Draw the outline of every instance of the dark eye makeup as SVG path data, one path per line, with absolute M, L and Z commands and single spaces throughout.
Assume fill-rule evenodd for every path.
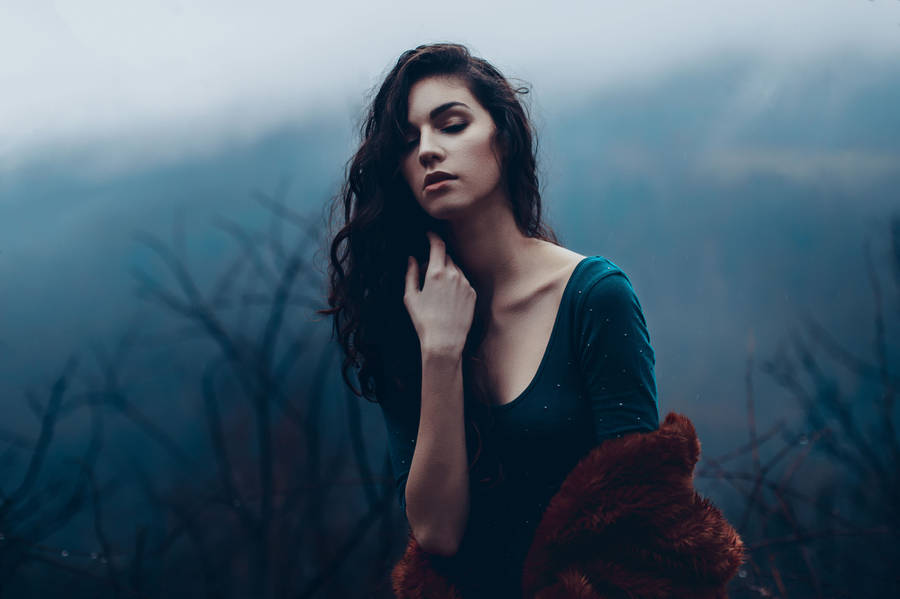
M 468 123 L 467 122 L 463 122 L 446 126 L 440 129 L 440 131 L 451 134 L 460 132 L 467 127 Z M 417 137 L 406 141 L 406 149 L 411 150 L 415 145 L 419 141 Z

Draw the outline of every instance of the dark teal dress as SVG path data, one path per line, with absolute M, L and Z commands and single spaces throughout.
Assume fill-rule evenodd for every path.
M 628 277 L 613 262 L 599 255 L 581 259 L 566 285 L 548 345 L 535 376 L 526 389 L 510 403 L 490 407 L 491 423 L 482 440 L 485 467 L 470 470 L 470 518 L 457 554 L 451 557 L 435 556 L 436 567 L 457 584 L 464 599 L 521 597 L 520 582 L 523 562 L 544 508 L 578 460 L 606 439 L 640 431 L 651 431 L 660 428 L 654 369 L 655 357 L 642 309 Z M 405 488 L 418 430 L 418 413 L 393 409 L 392 401 L 382 401 L 399 501 L 405 514 Z M 467 428 L 466 437 L 470 460 L 479 443 Z

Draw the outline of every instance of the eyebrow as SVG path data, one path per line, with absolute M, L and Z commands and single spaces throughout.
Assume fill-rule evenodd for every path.
M 433 120 L 442 113 L 456 106 L 461 106 L 471 110 L 469 106 L 462 102 L 456 101 L 452 101 L 443 104 L 437 107 L 430 111 L 429 116 L 429 120 Z M 408 122 L 406 123 L 407 129 L 409 129 L 413 127 L 412 123 Z

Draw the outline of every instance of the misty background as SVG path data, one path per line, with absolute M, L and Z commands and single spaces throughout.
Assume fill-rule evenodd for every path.
M 380 494 L 392 491 L 379 407 L 347 394 L 329 319 L 313 312 L 325 306 L 325 215 L 358 140 L 357 129 L 368 95 L 402 52 L 421 43 L 456 40 L 532 91 L 526 98 L 536 129 L 547 219 L 565 246 L 582 254 L 607 256 L 627 272 L 641 301 L 655 351 L 660 413 L 684 412 L 696 425 L 705 458 L 726 454 L 777 425 L 781 445 L 762 447 L 764 459 L 801 439 L 800 451 L 814 450 L 795 478 L 833 493 L 833 511 L 863 505 L 840 491 L 861 483 L 825 450 L 816 461 L 813 423 L 794 389 L 764 363 L 783 364 L 798 342 L 820 349 L 811 390 L 840 395 L 883 465 L 873 471 L 892 480 L 884 497 L 896 499 L 896 460 L 873 433 L 894 417 L 900 313 L 900 1 L 653 3 L 625 7 L 608 3 L 416 3 L 324 5 L 154 2 L 143 5 L 60 2 L 0 3 L 0 303 L 0 476 L 5 504 L 0 510 L 0 596 L 49 596 L 78 589 L 115 596 L 364 596 L 403 548 L 406 532 L 393 496 L 378 505 L 365 482 L 331 487 L 293 525 L 296 532 L 319 522 L 318 536 L 265 549 L 272 563 L 254 562 L 276 535 L 249 488 L 310 463 L 323 476 L 349 466 L 371 474 Z M 873 576 L 852 594 L 817 547 L 798 540 L 777 570 L 765 544 L 736 582 L 735 596 L 866 596 L 897 582 Z M 212 366 L 226 354 L 201 312 L 173 309 L 159 289 L 188 289 L 167 257 L 176 256 L 241 346 L 270 346 L 281 386 L 265 399 Z M 224 491 L 234 519 L 265 535 L 225 560 L 200 524 L 192 545 L 171 532 L 192 519 L 171 516 L 215 484 L 221 469 L 232 469 L 238 491 Z M 712 476 L 697 481 L 749 541 L 774 536 L 746 507 L 748 491 Z M 831 552 L 889 541 L 898 529 L 875 511 L 872 522 L 855 522 L 875 537 L 847 536 Z M 221 374 L 218 414 L 232 461 L 225 467 L 214 433 L 208 382 Z M 300 268 L 279 311 L 277 333 L 268 330 L 281 273 Z M 382 545 L 370 586 L 346 580 L 367 562 L 365 544 Z M 346 538 L 365 506 L 379 505 L 379 526 Z M 235 455 L 260 465 L 262 421 L 272 453 L 258 472 Z M 307 510 L 304 486 L 282 500 Z M 199 567 L 170 556 L 213 555 Z M 234 570 L 235 583 L 214 582 L 225 565 Z M 282 568 L 273 556 L 288 552 L 292 562 Z M 54 508 L 63 488 L 73 498 Z M 205 572 L 193 579 L 178 568 Z

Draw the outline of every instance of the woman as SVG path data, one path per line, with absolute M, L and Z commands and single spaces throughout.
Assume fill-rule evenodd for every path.
M 653 353 L 641 308 L 627 275 L 601 255 L 587 257 L 562 247 L 542 220 L 532 128 L 515 90 L 495 68 L 457 44 L 432 44 L 404 52 L 378 89 L 362 129 L 362 144 L 350 164 L 342 195 L 344 224 L 331 243 L 331 311 L 345 356 L 343 374 L 349 385 L 348 369 L 357 367 L 362 396 L 376 398 L 384 413 L 399 501 L 410 525 L 411 551 L 421 551 L 417 576 L 430 567 L 464 597 L 522 597 L 523 565 L 546 506 L 579 461 L 606 440 L 659 429 Z M 395 570 L 395 591 L 404 590 Z

